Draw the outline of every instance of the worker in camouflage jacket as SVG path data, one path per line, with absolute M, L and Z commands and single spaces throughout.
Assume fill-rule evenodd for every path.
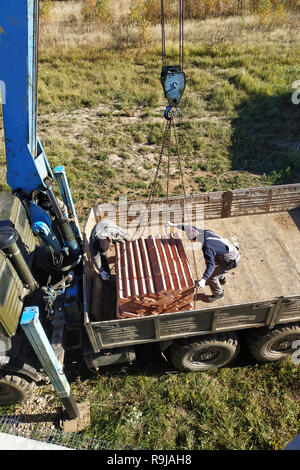
M 102 280 L 107 281 L 109 280 L 110 272 L 108 258 L 107 254 L 111 243 L 121 242 L 123 240 L 129 240 L 129 236 L 126 231 L 119 227 L 111 221 L 107 219 L 103 219 L 103 220 L 99 222 L 93 227 L 90 238 L 90 246 L 91 256 L 95 266 L 100 273 Z
M 240 265 L 240 255 L 237 243 L 232 243 L 228 240 L 219 236 L 212 231 L 208 230 L 204 230 L 193 226 L 181 224 L 177 225 L 170 222 L 169 221 L 168 226 L 174 226 L 181 230 L 185 231 L 188 239 L 202 243 L 202 249 L 206 265 L 206 269 L 201 279 L 197 281 L 196 288 L 204 288 L 207 283 L 211 287 L 212 294 L 208 299 L 209 302 L 213 302 L 224 297 L 224 291 L 220 285 L 226 283 L 225 274 Z

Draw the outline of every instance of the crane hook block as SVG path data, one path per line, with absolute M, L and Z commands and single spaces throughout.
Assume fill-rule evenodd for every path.
M 161 81 L 164 92 L 170 106 L 178 106 L 185 89 L 186 83 L 186 77 L 184 73 L 179 65 L 173 66 L 163 66 L 161 73 Z

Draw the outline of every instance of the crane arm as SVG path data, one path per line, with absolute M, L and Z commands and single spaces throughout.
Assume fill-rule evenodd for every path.
M 45 188 L 53 179 L 53 175 L 45 153 L 37 136 L 37 75 L 38 33 L 38 0 L 1 0 L 0 19 L 0 78 L 2 85 L 2 102 L 4 126 L 7 169 L 7 181 L 12 190 L 22 190 L 23 193 L 28 194 L 33 190 Z

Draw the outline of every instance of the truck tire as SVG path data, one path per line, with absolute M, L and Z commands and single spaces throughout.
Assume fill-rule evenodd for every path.
M 31 397 L 34 389 L 35 384 L 34 382 L 30 382 L 24 378 L 14 375 L 6 375 L 4 376 L 0 376 L 0 405 L 11 405 L 19 403 L 28 401 Z
M 233 360 L 238 355 L 239 349 L 239 343 L 236 333 L 224 333 L 220 334 L 203 336 L 192 340 L 178 340 L 173 343 L 169 350 L 169 356 L 173 364 L 177 369 L 187 371 L 206 371 L 224 366 Z
M 293 353 L 292 344 L 295 340 L 300 340 L 300 324 L 294 323 L 296 324 L 288 324 L 277 327 L 271 330 L 265 328 L 252 331 L 247 338 L 248 346 L 251 353 L 254 358 L 261 362 L 270 362 L 284 359 Z

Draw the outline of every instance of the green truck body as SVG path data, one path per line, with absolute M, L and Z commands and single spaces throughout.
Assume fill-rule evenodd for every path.
M 13 265 L 9 256 L 0 251 L 0 336 L 11 337 L 17 328 L 24 304 L 24 300 L 29 291 L 24 285 Z M 9 192 L 0 192 L 0 205 L 1 209 L 0 216 L 0 226 L 5 227 L 11 227 L 15 229 L 19 235 L 18 246 L 24 258 L 30 267 L 32 264 L 37 241 L 30 227 L 25 207 L 19 198 Z

